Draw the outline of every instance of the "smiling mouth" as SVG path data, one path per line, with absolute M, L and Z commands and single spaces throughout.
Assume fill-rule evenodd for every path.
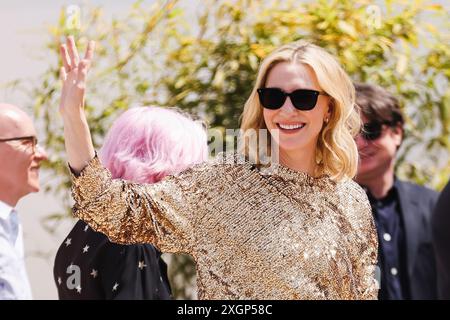
M 359 153 L 360 159 L 366 159 L 371 157 L 374 155 L 371 153 L 367 153 L 361 152 Z
M 39 171 L 40 167 L 31 167 L 29 170 L 32 172 L 39 173 Z
M 280 123 L 276 123 L 277 128 L 284 133 L 294 133 L 298 132 L 306 126 L 306 123 L 285 124 Z

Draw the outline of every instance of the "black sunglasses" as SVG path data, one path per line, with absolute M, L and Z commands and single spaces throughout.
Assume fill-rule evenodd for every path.
M 373 141 L 378 139 L 381 135 L 383 129 L 383 125 L 394 126 L 396 122 L 390 121 L 386 121 L 382 122 L 376 121 L 370 121 L 372 122 L 365 123 L 362 128 L 361 132 L 361 136 L 367 141 Z
M 265 108 L 274 110 L 282 107 L 288 97 L 290 98 L 292 103 L 296 109 L 301 110 L 312 110 L 316 105 L 319 95 L 323 95 L 328 96 L 328 94 L 324 92 L 313 90 L 305 89 L 301 89 L 295 90 L 290 93 L 286 93 L 286 92 L 279 88 L 260 88 L 256 90 L 258 91 L 259 98 L 261 105 Z

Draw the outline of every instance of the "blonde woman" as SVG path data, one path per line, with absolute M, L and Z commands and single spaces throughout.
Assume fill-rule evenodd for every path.
M 200 299 L 376 299 L 377 289 L 374 272 L 376 262 L 377 242 L 369 203 L 363 190 L 351 180 L 355 173 L 357 164 L 356 146 L 352 136 L 359 131 L 358 115 L 354 108 L 354 89 L 349 78 L 335 60 L 321 48 L 305 42 L 294 43 L 275 50 L 262 64 L 256 85 L 245 107 L 242 120 L 242 129 L 268 128 L 279 151 L 280 163 L 272 163 L 269 169 L 261 164 L 254 146 L 246 146 L 243 153 L 227 154 L 151 185 L 132 183 L 113 178 L 96 157 L 83 108 L 86 75 L 93 56 L 93 42 L 88 47 L 85 58 L 80 60 L 72 37 L 61 49 L 64 66 L 61 71 L 64 82 L 60 109 L 64 120 L 66 147 L 73 176 L 74 213 L 94 229 L 104 233 L 113 241 L 121 243 L 152 243 L 163 252 L 187 253 L 193 256 L 197 264 L 198 294 Z

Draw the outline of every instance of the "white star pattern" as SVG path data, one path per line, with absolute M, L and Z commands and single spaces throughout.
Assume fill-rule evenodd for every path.
M 76 288 L 77 292 L 80 294 L 82 289 L 80 285 L 79 284 Z
M 71 238 L 67 238 L 65 242 L 66 246 L 66 247 L 70 245 L 71 243 Z
M 94 278 L 96 278 L 98 275 L 98 271 L 94 269 L 91 270 L 93 271 L 89 274 Z
M 89 226 L 87 224 L 84 229 L 84 233 L 85 232 L 88 230 Z
M 142 270 L 143 270 L 143 268 L 147 267 L 147 264 L 146 266 L 145 261 L 139 261 L 138 266 L 139 269 Z
M 61 277 L 58 277 L 58 284 L 61 285 L 62 284 L 62 280 Z
M 87 253 L 90 247 L 87 245 L 83 248 L 83 253 Z
M 112 291 L 116 291 L 118 286 L 120 285 L 116 282 L 115 283 L 113 287 Z

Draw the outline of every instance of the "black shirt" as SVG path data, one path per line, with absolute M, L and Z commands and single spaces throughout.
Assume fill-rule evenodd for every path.
M 87 224 L 79 220 L 60 247 L 56 255 L 54 269 L 54 277 L 60 299 L 171 299 L 171 292 L 167 274 L 167 267 L 158 250 L 149 244 L 121 245 L 110 242 L 104 234 L 92 230 Z
M 376 199 L 366 190 L 372 207 L 379 240 L 379 265 L 381 273 L 381 279 L 379 295 L 379 300 L 399 300 L 410 299 L 409 287 L 407 271 L 406 250 L 405 229 L 402 217 L 400 203 L 398 193 L 394 185 L 383 199 Z

